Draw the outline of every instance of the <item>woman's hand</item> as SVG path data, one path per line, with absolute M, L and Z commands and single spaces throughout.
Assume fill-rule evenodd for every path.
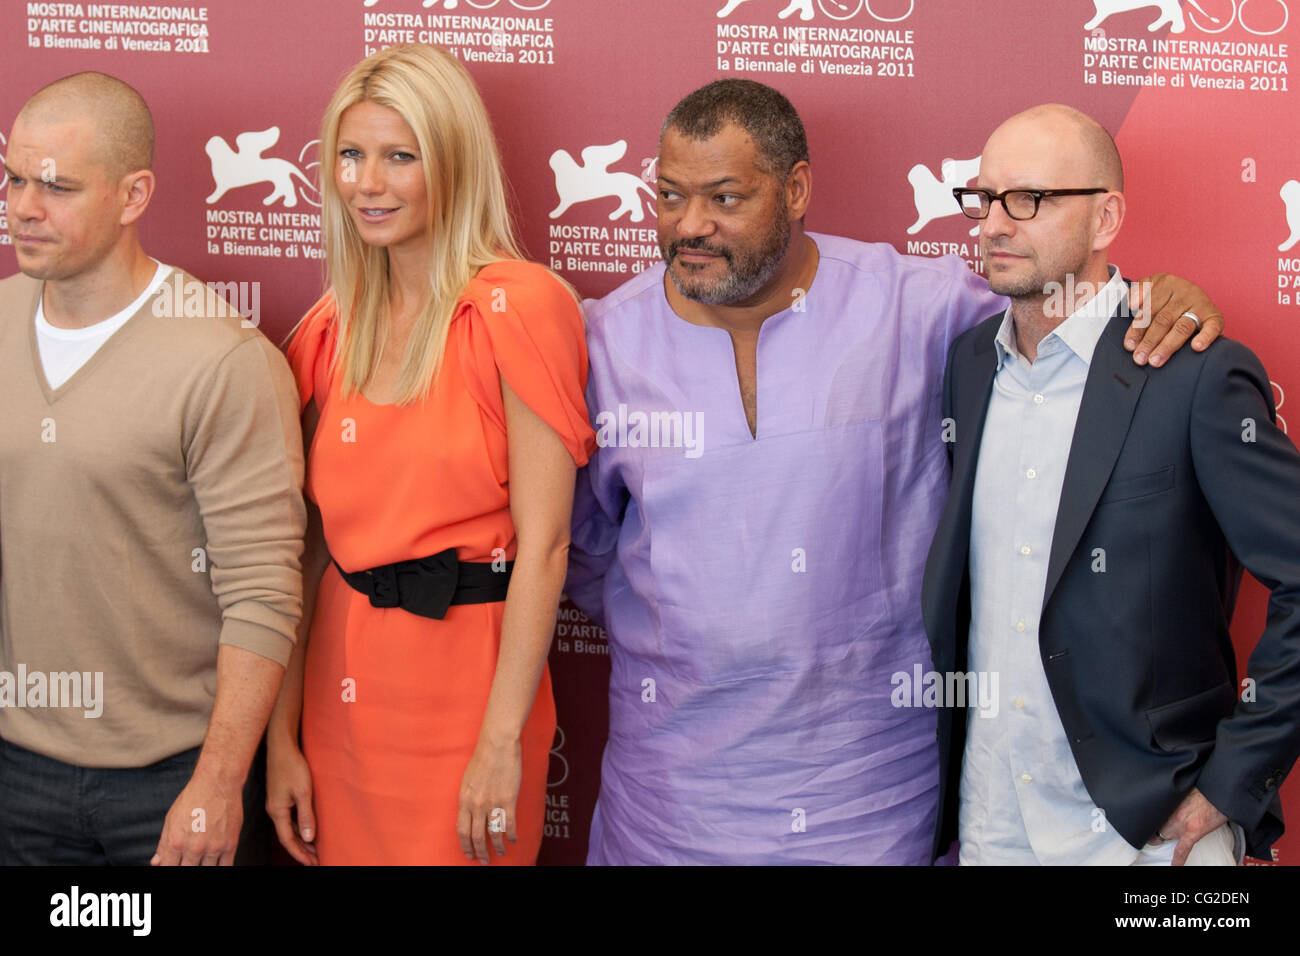
M 268 740 L 267 761 L 267 790 L 266 809 L 274 823 L 279 840 L 286 850 L 299 862 L 305 865 L 320 865 L 313 842 L 315 835 L 315 821 L 312 800 L 312 780 L 309 765 L 301 751 L 293 742 L 274 743 Z M 296 828 L 293 814 L 296 810 Z
M 506 839 L 513 844 L 517 839 L 515 812 L 522 776 L 522 757 L 519 740 L 504 744 L 488 742 L 480 738 L 463 778 L 460 791 L 457 829 L 461 847 L 467 859 L 486 864 L 490 861 L 488 846 L 489 838 L 498 856 L 504 856 Z M 504 829 L 499 832 L 488 832 L 495 811 L 497 820 L 504 811 Z
M 558 601 L 565 579 L 576 465 L 559 435 L 515 394 L 502 378 L 501 387 L 507 423 L 511 517 L 517 540 L 517 554 L 503 614 L 497 666 L 480 729 L 477 746 L 462 780 L 457 827 L 461 847 L 467 859 L 489 864 L 489 838 L 499 856 L 504 856 L 506 841 L 517 843 L 516 809 L 522 781 L 521 737 L 534 704 L 554 631 Z M 505 815 L 503 832 L 491 832 L 492 812 Z M 536 834 L 527 834 L 529 847 Z

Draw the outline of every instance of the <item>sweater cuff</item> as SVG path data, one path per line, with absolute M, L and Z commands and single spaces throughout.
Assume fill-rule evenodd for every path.
M 294 641 L 278 630 L 228 616 L 223 621 L 219 644 L 235 646 L 271 660 L 286 667 L 292 652 Z

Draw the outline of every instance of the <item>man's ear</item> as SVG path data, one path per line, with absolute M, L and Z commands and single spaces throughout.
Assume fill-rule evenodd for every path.
M 800 161 L 794 165 L 785 181 L 785 193 L 788 213 L 791 220 L 801 220 L 804 216 L 810 203 L 812 186 L 812 176 L 810 164 L 806 161 Z
M 1126 211 L 1126 203 L 1124 195 L 1118 192 L 1108 192 L 1097 208 L 1096 219 L 1097 226 L 1093 244 L 1093 250 L 1102 250 L 1108 248 L 1115 240 L 1122 226 Z
M 156 178 L 151 170 L 138 170 L 125 175 L 119 183 L 119 193 L 122 197 L 123 205 L 120 221 L 121 225 L 128 226 L 137 222 L 148 207 L 156 186 Z

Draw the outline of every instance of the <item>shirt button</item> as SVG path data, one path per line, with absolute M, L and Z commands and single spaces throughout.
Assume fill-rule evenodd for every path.
M 1026 477 L 1030 479 L 1036 478 L 1037 473 L 1035 469 L 1031 468 L 1026 471 Z
M 1045 402 L 1045 398 L 1041 393 L 1033 395 L 1033 402 L 1037 405 L 1041 405 Z
M 1014 706 L 1018 709 L 1022 709 L 1024 705 L 1023 698 L 1016 698 L 1014 701 Z
M 1029 545 L 1025 544 L 1021 546 L 1020 551 L 1021 554 L 1026 556 L 1031 554 L 1031 549 Z
M 1026 629 L 1026 623 L 1022 620 L 1015 625 L 1015 629 L 1019 632 L 1023 633 Z
M 1027 784 L 1031 782 L 1032 778 L 1030 774 L 1024 772 L 1021 777 L 1022 782 Z

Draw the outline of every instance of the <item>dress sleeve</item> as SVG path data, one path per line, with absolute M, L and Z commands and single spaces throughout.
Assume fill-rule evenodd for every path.
M 544 267 L 528 262 L 503 261 L 485 266 L 469 285 L 456 318 L 467 382 L 476 402 L 501 429 L 507 427 L 499 379 L 504 379 L 523 402 L 558 434 L 578 467 L 585 465 L 596 446 L 584 396 L 588 373 L 584 322 L 579 304 L 563 285 Z
M 318 409 L 330 387 L 330 363 L 334 346 L 335 324 L 335 309 L 332 294 L 327 292 L 309 311 L 300 322 L 285 352 L 297 386 L 300 414 L 318 392 L 322 397 L 317 403 Z

